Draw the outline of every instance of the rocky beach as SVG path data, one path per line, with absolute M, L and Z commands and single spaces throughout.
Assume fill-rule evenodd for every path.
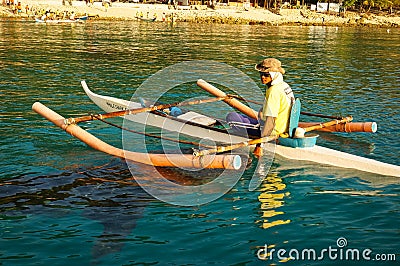
M 245 9 L 241 3 L 235 3 L 229 6 L 218 5 L 212 9 L 203 5 L 181 6 L 174 6 L 163 4 L 153 4 L 131 3 L 114 2 L 111 4 L 104 4 L 101 2 L 86 3 L 85 1 L 65 1 L 65 3 L 61 0 L 24 0 L 20 1 L 20 10 L 16 9 L 18 2 L 15 2 L 15 8 L 4 0 L 0 8 L 0 16 L 4 18 L 23 19 L 30 19 L 34 20 L 34 17 L 38 17 L 47 11 L 57 14 L 68 13 L 72 13 L 76 16 L 89 16 L 89 20 L 136 20 L 138 16 L 147 19 L 153 19 L 159 22 L 167 21 L 172 22 L 211 23 L 272 25 L 276 26 L 283 25 L 298 25 L 351 26 L 382 27 L 400 27 L 400 17 L 393 15 L 379 15 L 368 13 L 361 13 L 348 11 L 343 15 L 336 13 L 319 13 L 305 8 L 297 9 L 280 9 L 274 12 L 258 7 L 250 7 Z

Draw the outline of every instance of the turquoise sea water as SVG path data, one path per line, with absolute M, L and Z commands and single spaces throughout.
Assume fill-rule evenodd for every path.
M 400 234 L 400 190 L 398 178 L 378 176 L 361 172 L 277 158 L 264 182 L 255 192 L 247 190 L 255 165 L 251 165 L 233 189 L 219 199 L 203 205 L 192 207 L 175 206 L 159 201 L 146 193 L 135 182 L 124 161 L 95 151 L 64 133 L 30 110 L 32 103 L 39 100 L 66 117 L 100 111 L 86 96 L 80 86 L 80 80 L 85 79 L 96 93 L 129 99 L 138 86 L 154 73 L 174 64 L 190 60 L 212 60 L 235 67 L 258 83 L 258 74 L 254 70 L 254 64 L 267 56 L 279 58 L 287 71 L 285 78 L 302 101 L 304 110 L 333 115 L 353 115 L 357 121 L 376 121 L 379 125 L 377 134 L 321 134 L 318 143 L 324 146 L 399 165 L 399 123 L 400 31 L 392 28 L 389 34 L 385 29 L 307 27 L 277 27 L 179 24 L 172 27 L 168 25 L 127 22 L 89 22 L 83 25 L 40 25 L 28 22 L 0 21 L 0 28 L 1 157 L 0 168 L 0 265 L 257 265 L 281 264 L 308 265 L 358 264 L 395 265 L 395 261 L 377 261 L 378 256 L 388 259 L 392 253 L 399 262 Z M 159 169 L 164 175 L 187 184 L 195 184 L 214 177 L 216 171 L 188 172 L 172 169 Z M 81 125 L 116 146 L 120 146 L 121 131 L 96 122 Z M 278 259 L 278 249 L 286 250 L 286 258 L 290 250 L 317 250 L 317 257 L 298 261 Z M 372 250 L 371 261 L 345 259 L 347 249 Z M 177 89 L 167 100 L 185 99 L 190 92 L 191 97 L 203 95 L 201 91 L 190 85 L 193 90 Z M 132 166 L 136 175 L 151 178 L 153 169 L 138 163 Z M 223 118 L 219 105 L 212 105 L 205 112 Z M 266 244 L 270 252 L 266 260 L 258 259 Z M 337 249 L 337 259 L 321 250 Z M 158 149 L 156 140 L 153 148 Z

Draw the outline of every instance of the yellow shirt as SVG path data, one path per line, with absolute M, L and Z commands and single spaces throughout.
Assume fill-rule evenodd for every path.
M 287 132 L 288 130 L 290 113 L 291 109 L 291 103 L 285 92 L 285 89 L 290 86 L 284 82 L 273 85 L 266 90 L 266 94 L 261 115 L 261 119 L 265 121 L 267 116 L 276 118 L 274 130 L 272 131 L 271 136 L 276 136 Z

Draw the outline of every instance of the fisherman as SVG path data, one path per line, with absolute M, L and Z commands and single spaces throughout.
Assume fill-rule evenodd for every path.
M 258 120 L 248 116 L 234 112 L 229 113 L 226 118 L 226 121 L 235 129 L 240 133 L 245 134 L 255 137 L 280 136 L 288 132 L 289 116 L 290 116 L 291 106 L 294 101 L 294 95 L 289 85 L 283 81 L 283 75 L 285 71 L 282 67 L 280 61 L 274 58 L 267 58 L 255 66 L 255 70 L 259 71 L 262 84 L 267 86 L 263 105 L 258 114 Z
M 259 111 L 258 115 L 260 123 L 261 137 L 272 136 L 279 136 L 288 132 L 289 121 L 291 106 L 295 100 L 293 92 L 289 85 L 282 79 L 285 72 L 281 65 L 280 61 L 274 58 L 267 58 L 255 66 L 255 69 L 259 71 L 262 84 L 267 85 L 263 107 Z

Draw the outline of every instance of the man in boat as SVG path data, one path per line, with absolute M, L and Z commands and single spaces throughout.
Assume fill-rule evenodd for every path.
M 238 113 L 229 113 L 226 118 L 227 122 L 234 128 L 240 132 L 245 133 L 251 136 L 256 137 L 279 136 L 288 132 L 289 116 L 290 116 L 291 106 L 294 101 L 294 95 L 290 87 L 283 79 L 285 72 L 281 65 L 280 61 L 274 58 L 267 58 L 255 66 L 255 70 L 259 71 L 262 84 L 267 86 L 263 105 L 258 114 L 258 120 Z
M 261 127 L 261 137 L 272 136 L 279 136 L 288 132 L 288 128 L 291 106 L 295 100 L 293 92 L 289 85 L 282 79 L 285 72 L 281 65 L 280 61 L 274 58 L 267 58 L 255 66 L 255 69 L 259 71 L 262 84 L 267 85 L 263 107 L 259 112 L 259 119 Z

